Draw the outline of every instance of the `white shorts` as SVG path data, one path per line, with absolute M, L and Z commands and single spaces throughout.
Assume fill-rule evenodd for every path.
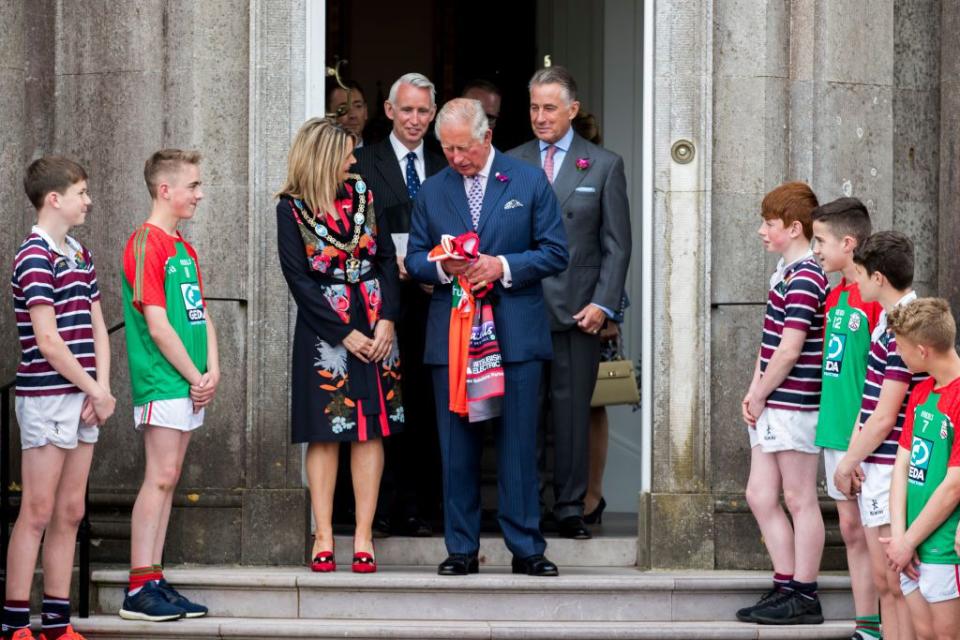
M 864 527 L 871 528 L 890 524 L 889 496 L 892 477 L 893 466 L 866 462 L 861 465 L 865 476 L 859 497 L 859 504 L 861 516 L 861 521 Z
M 834 482 L 834 476 L 838 465 L 846 453 L 846 451 L 828 448 L 823 448 L 827 495 L 836 501 L 848 501 L 849 499 L 842 493 L 837 488 Z
M 909 578 L 904 574 L 900 575 L 901 592 L 906 596 L 919 588 L 921 594 L 928 603 L 936 603 L 951 600 L 960 597 L 960 565 L 948 564 L 930 564 L 921 562 L 918 569 L 919 573 L 919 582 Z
M 205 408 L 194 414 L 193 401 L 189 398 L 177 398 L 173 399 L 152 401 L 142 405 L 134 406 L 134 425 L 137 430 L 141 430 L 146 425 L 169 428 L 185 432 L 193 431 L 203 425 Z
M 751 448 L 759 445 L 764 453 L 773 453 L 783 451 L 796 451 L 815 454 L 820 453 L 820 448 L 814 444 L 818 417 L 818 411 L 795 411 L 767 407 L 763 411 L 756 422 L 756 428 L 748 428 Z
M 82 424 L 80 418 L 83 403 L 87 396 L 83 393 L 73 393 L 47 396 L 17 396 L 15 402 L 15 411 L 20 429 L 21 448 L 25 450 L 51 444 L 63 449 L 75 449 L 79 442 L 93 444 L 98 441 L 99 426 Z

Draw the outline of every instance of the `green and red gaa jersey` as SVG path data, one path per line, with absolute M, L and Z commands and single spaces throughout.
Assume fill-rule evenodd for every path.
M 145 222 L 128 240 L 123 257 L 123 298 L 127 349 L 134 405 L 141 405 L 151 401 L 189 397 L 189 384 L 165 357 L 151 338 L 143 312 L 145 306 L 152 305 L 165 308 L 167 318 L 194 364 L 202 374 L 207 370 L 206 304 L 203 298 L 203 288 L 196 251 L 178 234 L 173 237 L 154 225 Z
M 843 451 L 847 449 L 860 412 L 863 387 L 866 374 L 872 332 L 882 312 L 882 306 L 876 302 L 865 302 L 861 299 L 857 283 L 843 280 L 827 295 L 823 358 L 821 366 L 821 400 L 815 442 L 817 446 Z
M 935 388 L 935 380 L 931 377 L 918 384 L 911 394 L 899 445 L 911 452 L 907 483 L 906 506 L 908 527 L 915 521 L 935 491 L 945 479 L 948 468 L 960 466 L 960 441 L 956 436 L 955 426 L 960 420 L 960 377 L 941 388 Z M 954 550 L 954 542 L 960 517 L 959 506 L 935 531 L 918 546 L 917 552 L 921 562 L 935 564 L 960 564 L 960 558 Z

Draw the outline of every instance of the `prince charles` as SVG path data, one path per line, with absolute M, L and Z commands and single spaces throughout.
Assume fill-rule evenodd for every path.
M 453 279 L 462 274 L 474 288 L 494 284 L 494 319 L 502 356 L 505 384 L 501 419 L 495 421 L 499 501 L 499 522 L 508 548 L 513 553 L 512 572 L 541 576 L 558 575 L 558 567 L 544 557 L 546 543 L 540 531 L 537 465 L 538 392 L 543 365 L 552 355 L 550 328 L 540 281 L 565 270 L 568 260 L 566 239 L 556 198 L 543 171 L 494 150 L 486 117 L 477 100 L 457 99 L 448 102 L 436 117 L 436 130 L 449 166 L 422 186 L 413 209 L 406 267 L 413 278 L 435 285 L 429 309 L 425 363 L 433 368 L 443 472 L 445 539 L 449 557 L 437 568 L 440 575 L 461 575 L 477 572 L 481 515 L 480 491 L 483 430 L 449 409 L 448 344 Z M 475 230 L 480 238 L 480 257 L 474 262 L 428 261 L 428 252 L 440 243 L 442 234 L 458 235 Z

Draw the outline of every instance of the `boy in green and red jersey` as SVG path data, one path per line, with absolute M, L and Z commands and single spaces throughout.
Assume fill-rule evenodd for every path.
M 135 428 L 143 432 L 146 456 L 145 477 L 133 509 L 131 528 L 131 567 L 129 588 L 120 611 L 121 618 L 157 621 L 206 615 L 207 608 L 186 599 L 164 580 L 161 562 L 173 498 L 191 433 L 203 424 L 204 407 L 212 401 L 220 378 L 216 335 L 204 301 L 197 254 L 176 229 L 181 220 L 192 218 L 202 195 L 198 164 L 201 156 L 195 152 L 167 149 L 154 153 L 146 162 L 144 175 L 152 200 L 152 211 L 147 221 L 129 238 L 124 254 L 123 294 L 128 356 L 133 394 Z
M 894 467 L 890 497 L 891 519 L 891 537 L 882 539 L 887 545 L 887 560 L 901 572 L 901 588 L 906 598 L 915 631 L 920 638 L 958 638 L 960 633 L 960 542 L 956 536 L 960 515 L 960 440 L 956 429 L 960 416 L 960 358 L 955 349 L 956 326 L 947 301 L 934 298 L 921 298 L 888 312 L 888 325 L 896 335 L 901 356 L 912 372 L 929 372 L 931 376 L 916 386 L 910 396 Z
M 841 534 L 845 545 L 856 614 L 855 639 L 880 638 L 880 620 L 867 543 L 863 529 L 857 500 L 848 499 L 834 484 L 834 473 L 848 446 L 859 415 L 872 333 L 883 308 L 876 302 L 863 302 L 855 277 L 854 252 L 871 234 L 871 223 L 867 209 L 858 198 L 841 198 L 813 210 L 814 252 L 826 273 L 841 273 L 842 279 L 828 294 L 825 305 L 826 315 L 822 369 L 821 403 L 817 426 L 815 444 L 823 448 L 828 495 L 836 501 Z

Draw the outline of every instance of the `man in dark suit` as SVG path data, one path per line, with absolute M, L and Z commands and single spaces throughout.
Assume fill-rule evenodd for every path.
M 558 575 L 558 568 L 543 556 L 546 544 L 540 531 L 536 450 L 537 396 L 543 362 L 551 357 L 551 342 L 541 280 L 565 269 L 569 257 L 556 199 L 543 172 L 504 155 L 492 148 L 490 129 L 479 101 L 460 98 L 448 102 L 437 116 L 437 132 L 449 166 L 424 184 L 414 205 L 406 266 L 412 277 L 435 285 L 429 311 L 425 363 L 432 365 L 443 468 L 445 540 L 449 556 L 437 569 L 440 575 L 460 575 L 477 572 L 481 514 L 480 499 L 480 464 L 483 441 L 482 429 L 449 410 L 448 352 L 453 278 L 462 274 L 474 289 L 494 284 L 494 321 L 502 357 L 505 388 L 500 419 L 493 421 L 498 463 L 499 521 L 507 545 L 513 554 L 513 572 L 534 575 Z M 475 229 L 480 239 L 480 256 L 473 264 L 451 261 L 429 262 L 427 256 L 445 234 L 458 235 Z
M 631 223 L 622 158 L 577 136 L 571 125 L 579 110 L 574 79 L 564 67 L 554 66 L 538 70 L 529 82 L 531 123 L 536 139 L 512 150 L 508 154 L 543 170 L 551 183 L 560 205 L 571 257 L 568 269 L 542 282 L 550 318 L 554 356 L 544 376 L 543 425 L 552 427 L 554 438 L 554 512 L 561 537 L 584 539 L 592 537 L 583 522 L 583 501 L 588 482 L 590 402 L 595 384 L 600 354 L 599 330 L 620 306 L 631 250 Z
M 440 462 L 430 370 L 422 364 L 431 287 L 414 282 L 403 267 L 403 243 L 410 230 L 410 217 L 414 201 L 423 182 L 447 166 L 444 157 L 425 148 L 423 139 L 436 112 L 434 84 L 420 73 L 407 73 L 395 82 L 384 105 L 385 111 L 394 126 L 387 139 L 356 151 L 357 163 L 352 170 L 360 174 L 374 194 L 374 208 L 383 230 L 396 238 L 401 280 L 401 306 L 397 326 L 402 375 L 401 385 L 406 427 L 403 433 L 386 440 L 385 467 L 376 524 L 379 529 L 395 534 L 429 537 L 433 532 L 428 520 L 439 513 L 440 491 Z

